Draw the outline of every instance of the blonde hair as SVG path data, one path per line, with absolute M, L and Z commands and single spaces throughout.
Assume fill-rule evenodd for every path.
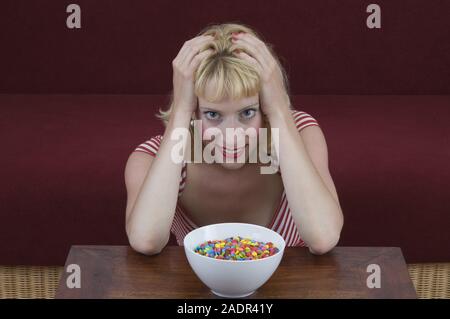
M 261 82 L 257 71 L 250 63 L 232 54 L 236 49 L 232 40 L 232 33 L 244 32 L 251 34 L 265 43 L 270 53 L 272 54 L 282 73 L 284 87 L 286 91 L 289 106 L 292 110 L 289 88 L 289 83 L 287 75 L 279 59 L 273 49 L 271 44 L 266 42 L 255 30 L 245 24 L 237 23 L 226 23 L 209 25 L 199 32 L 197 36 L 204 35 L 211 35 L 215 36 L 214 41 L 200 50 L 213 49 L 214 53 L 210 55 L 201 62 L 194 74 L 194 89 L 196 96 L 200 96 L 206 98 L 205 93 L 207 85 L 212 85 L 212 91 L 215 93 L 207 100 L 210 102 L 220 101 L 226 97 L 237 99 L 253 96 L 260 92 Z M 173 108 L 173 92 L 172 90 L 169 106 L 167 110 L 160 109 L 156 116 L 162 120 L 165 126 L 167 125 Z M 270 130 L 270 126 L 266 118 L 265 121 L 268 132 L 269 146 L 271 143 Z M 238 50 L 244 50 L 242 47 Z M 192 125 L 190 128 L 192 133 Z

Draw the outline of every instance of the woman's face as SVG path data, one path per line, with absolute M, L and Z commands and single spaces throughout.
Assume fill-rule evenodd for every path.
M 258 136 L 259 129 L 264 125 L 263 115 L 260 109 L 259 102 L 259 95 L 253 96 L 236 100 L 225 99 L 219 103 L 212 103 L 203 98 L 198 97 L 198 108 L 196 112 L 196 119 L 201 121 L 202 127 L 203 145 L 214 143 L 214 160 L 227 169 L 238 169 L 245 165 L 249 158 L 250 153 L 257 151 L 257 142 L 249 144 L 250 136 Z M 211 128 L 218 129 L 222 135 L 218 138 L 205 138 L 205 131 Z M 229 134 L 227 139 L 227 128 L 233 129 L 234 135 Z M 255 132 L 256 134 L 248 136 L 250 132 Z M 222 157 L 222 162 L 219 161 Z

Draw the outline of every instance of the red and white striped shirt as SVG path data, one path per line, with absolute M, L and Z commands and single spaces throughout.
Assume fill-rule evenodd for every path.
M 287 246 L 306 246 L 300 236 L 291 213 L 284 189 L 278 207 L 274 214 L 271 222 L 267 227 L 277 232 L 284 238 Z M 189 232 L 198 227 L 189 217 L 187 213 L 183 210 L 181 205 L 178 200 L 171 229 L 171 232 L 175 235 L 178 245 L 182 246 L 184 238 Z M 292 114 L 298 130 L 299 131 L 309 126 L 314 125 L 320 126 L 316 120 L 310 115 L 302 111 L 292 110 Z M 137 146 L 134 151 L 143 152 L 155 156 L 158 150 L 163 137 L 162 135 L 156 135 L 145 142 Z M 186 181 L 187 164 L 184 160 L 182 166 L 181 178 L 178 197 L 180 197 L 184 189 Z

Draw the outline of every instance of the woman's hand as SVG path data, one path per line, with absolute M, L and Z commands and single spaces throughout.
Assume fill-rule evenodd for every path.
M 261 109 L 266 116 L 270 119 L 274 115 L 289 108 L 289 98 L 283 84 L 283 78 L 282 73 L 275 59 L 263 42 L 251 34 L 242 32 L 237 34 L 234 32 L 232 40 L 234 53 L 239 57 L 253 65 L 259 73 L 262 85 L 260 95 L 260 99 Z
M 181 112 L 185 113 L 190 117 L 196 109 L 197 103 L 197 97 L 194 92 L 194 73 L 203 59 L 213 53 L 212 49 L 202 50 L 215 38 L 211 35 L 205 36 L 201 35 L 185 42 L 178 54 L 172 62 L 173 72 L 174 108 L 174 112 Z

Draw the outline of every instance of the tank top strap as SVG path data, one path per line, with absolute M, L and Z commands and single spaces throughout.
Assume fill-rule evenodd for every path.
M 186 160 L 183 159 L 182 164 L 181 174 L 180 178 L 179 191 L 178 196 L 179 198 L 182 194 L 184 190 L 186 182 L 187 174 L 187 164 Z

